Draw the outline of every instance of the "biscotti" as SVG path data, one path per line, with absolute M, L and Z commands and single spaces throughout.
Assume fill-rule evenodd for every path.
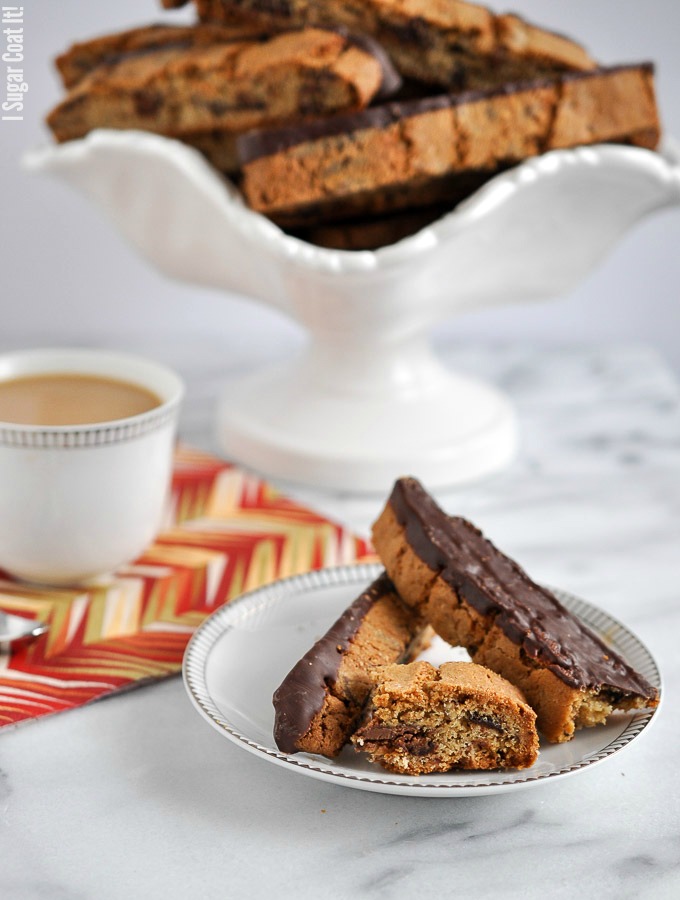
M 373 528 L 373 543 L 401 598 L 422 614 L 440 636 L 453 645 L 465 646 L 474 662 L 485 665 L 519 687 L 537 714 L 537 728 L 549 742 L 562 742 L 572 738 L 577 728 L 603 723 L 614 709 L 627 710 L 658 705 L 658 691 L 596 636 L 549 591 L 533 582 L 521 567 L 498 550 L 467 520 L 446 515 L 415 478 L 398 479 L 385 507 Z
M 486 180 L 499 170 L 549 150 L 603 142 L 621 142 L 649 148 L 657 147 L 660 132 L 651 65 L 641 64 L 570 74 L 478 92 L 444 95 L 404 102 L 383 104 L 352 115 L 340 115 L 294 127 L 250 132 L 237 142 L 244 175 L 242 187 L 249 206 L 285 226 L 308 214 L 323 215 L 329 220 L 345 216 L 359 217 L 364 212 L 390 211 L 409 205 L 417 197 L 428 196 L 428 202 L 443 202 L 460 195 L 460 178 Z
M 77 42 L 55 59 L 55 64 L 65 88 L 72 88 L 88 74 L 102 64 L 115 62 L 128 55 L 140 55 L 165 48 L 179 50 L 265 37 L 267 33 L 263 28 L 252 23 L 243 23 L 234 26 L 205 24 L 201 25 L 180 26 L 153 24 L 116 33 L 99 36 L 86 41 Z
M 483 6 L 458 0 L 434 3 L 430 0 L 313 0 L 286 0 L 282 2 L 267 0 L 197 0 L 198 15 L 205 21 L 228 21 L 236 12 L 272 27 L 326 26 L 341 25 L 353 31 L 372 35 L 387 51 L 402 74 L 411 78 L 459 90 L 501 84 L 507 81 L 536 76 L 543 73 L 594 67 L 594 62 L 583 47 L 571 40 L 533 25 L 514 15 L 495 15 Z
M 96 127 L 144 129 L 176 137 L 217 128 L 235 132 L 291 119 L 298 120 L 342 110 L 363 108 L 388 85 L 397 86 L 398 76 L 386 67 L 385 56 L 368 49 L 366 43 L 337 32 L 308 29 L 257 40 L 217 43 L 206 46 L 177 47 L 165 46 L 139 53 L 123 54 L 99 65 L 77 83 L 65 100 L 48 116 L 48 123 L 58 141 L 77 139 Z
M 370 717 L 351 738 L 355 748 L 367 753 L 370 759 L 389 771 L 410 775 L 419 775 L 453 770 L 520 769 L 532 766 L 538 755 L 538 737 L 535 725 L 536 716 L 519 690 L 499 675 L 471 662 L 447 662 L 436 669 L 429 662 L 422 661 L 404 665 L 388 665 L 375 672 L 376 683 L 371 698 Z
M 388 578 L 384 574 L 358 597 L 333 625 L 296 664 L 275 692 L 273 698 L 275 713 L 274 736 L 278 748 L 287 754 L 303 751 L 331 757 L 337 756 L 354 731 L 372 687 L 370 672 L 375 666 L 403 661 L 416 655 L 426 637 L 426 630 L 418 614 L 401 601 Z

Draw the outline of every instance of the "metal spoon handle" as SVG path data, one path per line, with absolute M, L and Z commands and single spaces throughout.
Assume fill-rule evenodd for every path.
M 0 643 L 12 643 L 35 638 L 45 633 L 49 630 L 49 626 L 45 623 L 13 614 L 0 610 Z

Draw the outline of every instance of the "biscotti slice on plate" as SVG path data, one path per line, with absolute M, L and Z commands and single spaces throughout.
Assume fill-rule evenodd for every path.
M 153 24 L 93 38 L 89 40 L 75 43 L 54 61 L 65 88 L 72 88 L 94 69 L 103 64 L 119 61 L 124 56 L 133 54 L 137 56 L 165 48 L 178 50 L 264 37 L 267 33 L 261 26 L 249 22 L 231 26 L 211 24 L 183 26 Z
M 235 12 L 251 16 L 254 21 L 277 27 L 342 25 L 354 31 L 370 34 L 383 45 L 402 74 L 414 79 L 457 89 L 467 89 L 501 84 L 508 80 L 531 77 L 548 72 L 593 68 L 595 64 L 583 47 L 566 37 L 544 30 L 513 15 L 494 15 L 489 9 L 476 4 L 454 0 L 443 3 L 430 0 L 320 0 L 286 0 L 282 2 L 267 0 L 196 0 L 199 17 L 207 21 L 227 21 Z
M 422 647 L 429 632 L 416 612 L 401 601 L 389 579 L 384 574 L 358 597 L 331 627 L 296 664 L 275 692 L 273 698 L 275 713 L 274 738 L 279 749 L 286 753 L 307 752 L 335 758 L 349 739 L 359 720 L 372 686 L 370 673 L 375 666 L 412 659 Z
M 399 80 L 382 53 L 344 34 L 317 29 L 275 35 L 265 40 L 249 40 L 188 47 L 165 46 L 140 53 L 123 54 L 96 67 L 73 88 L 66 99 L 49 114 L 48 123 L 58 141 L 77 139 L 97 127 L 142 129 L 176 137 L 217 128 L 236 132 L 277 122 L 362 108 L 387 87 L 396 87 Z
M 411 478 L 398 479 L 384 509 L 373 528 L 373 543 L 401 598 L 425 616 L 436 632 L 450 644 L 467 648 L 473 661 L 489 667 L 520 688 L 537 714 L 537 728 L 549 742 L 562 742 L 572 738 L 577 728 L 603 723 L 614 709 L 627 710 L 658 705 L 658 691 L 560 603 L 553 593 L 535 583 L 518 564 L 503 554 L 466 519 L 446 515 L 417 480 Z
M 652 65 L 643 64 L 565 75 L 478 92 L 444 95 L 376 106 L 353 115 L 340 115 L 294 127 L 255 131 L 240 138 L 238 145 L 244 176 L 242 187 L 249 206 L 285 226 L 307 217 L 331 219 L 397 209 L 415 203 L 457 202 L 467 180 L 476 186 L 500 170 L 548 150 L 602 142 L 619 142 L 654 148 L 658 144 L 660 129 L 654 93 Z
M 538 752 L 538 737 L 535 725 L 536 716 L 519 690 L 502 677 L 486 668 L 470 662 L 446 662 L 437 669 L 428 662 L 420 661 L 405 665 L 388 665 L 375 671 L 376 685 L 371 696 L 370 719 L 353 734 L 352 743 L 387 770 L 403 774 L 417 775 L 461 769 L 492 769 L 527 768 L 535 762 Z

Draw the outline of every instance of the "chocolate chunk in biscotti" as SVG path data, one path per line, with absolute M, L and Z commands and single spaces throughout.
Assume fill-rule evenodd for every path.
M 620 142 L 655 148 L 660 129 L 654 93 L 652 65 L 642 64 L 569 74 L 483 91 L 438 96 L 376 106 L 353 115 L 340 115 L 298 126 L 252 132 L 239 139 L 238 148 L 244 175 L 242 188 L 249 206 L 285 226 L 308 214 L 345 215 L 346 207 L 355 218 L 362 214 L 400 208 L 421 195 L 420 204 L 442 202 L 461 193 L 458 186 L 463 177 L 480 183 L 505 167 L 549 150 L 602 142 Z
M 279 749 L 286 753 L 307 752 L 335 758 L 349 739 L 361 715 L 372 686 L 370 672 L 375 666 L 402 661 L 416 654 L 426 639 L 427 631 L 418 614 L 401 601 L 388 578 L 383 574 L 364 592 L 352 604 L 333 625 L 296 664 L 275 692 L 273 698 L 275 713 L 274 738 Z
M 219 128 L 233 133 L 269 124 L 365 107 L 388 84 L 396 88 L 400 80 L 380 53 L 373 53 L 366 43 L 335 31 L 307 29 L 258 40 L 217 41 L 210 45 L 164 46 L 140 52 L 122 53 L 98 65 L 75 85 L 65 100 L 51 112 L 47 122 L 59 142 L 81 137 L 96 127 L 143 129 L 176 137 Z
M 453 645 L 466 647 L 474 662 L 487 666 L 520 688 L 537 714 L 537 727 L 547 740 L 554 742 L 570 740 L 577 728 L 603 723 L 614 709 L 627 710 L 658 705 L 658 691 L 558 601 L 552 592 L 536 584 L 518 564 L 503 554 L 466 519 L 446 515 L 416 479 L 403 477 L 396 482 L 385 508 L 373 526 L 373 543 L 401 598 L 421 613 L 440 636 Z
M 434 3 L 430 0 L 313 0 L 196 0 L 199 17 L 206 21 L 227 21 L 236 11 L 270 27 L 321 26 L 343 25 L 351 30 L 370 34 L 383 45 L 402 74 L 411 78 L 456 89 L 470 89 L 553 72 L 594 68 L 595 63 L 584 48 L 570 39 L 534 25 L 515 15 L 496 15 L 483 6 L 458 0 Z
M 496 673 L 470 662 L 446 662 L 437 669 L 428 662 L 422 661 L 403 665 L 383 666 L 374 673 L 376 684 L 372 693 L 368 720 L 352 736 L 353 745 L 389 771 L 410 775 L 447 772 L 453 769 L 473 770 L 523 768 L 532 766 L 538 755 L 538 737 L 535 725 L 536 715 L 518 689 Z

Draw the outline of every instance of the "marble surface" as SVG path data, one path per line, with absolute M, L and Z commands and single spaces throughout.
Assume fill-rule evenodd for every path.
M 537 579 L 578 594 L 621 620 L 647 644 L 661 667 L 667 699 L 651 728 L 621 753 L 573 777 L 518 792 L 482 798 L 424 799 L 384 796 L 323 783 L 275 767 L 228 742 L 196 715 L 178 678 L 0 733 L 0 897 L 10 900 L 102 900 L 201 897 L 381 898 L 426 896 L 656 898 L 680 897 L 680 800 L 675 751 L 680 739 L 680 720 L 674 709 L 680 678 L 677 638 L 680 622 L 680 391 L 668 369 L 652 351 L 637 346 L 538 350 L 525 347 L 464 347 L 442 344 L 440 350 L 460 370 L 484 376 L 508 392 L 519 411 L 522 449 L 514 464 L 499 475 L 463 489 L 438 493 L 444 507 L 474 519 L 502 548 L 519 559 Z M 148 346 L 133 347 L 177 366 L 190 386 L 181 430 L 186 440 L 212 450 L 211 414 L 225 367 L 221 353 L 185 344 Z M 295 490 L 298 497 L 365 530 L 383 498 L 353 498 Z

